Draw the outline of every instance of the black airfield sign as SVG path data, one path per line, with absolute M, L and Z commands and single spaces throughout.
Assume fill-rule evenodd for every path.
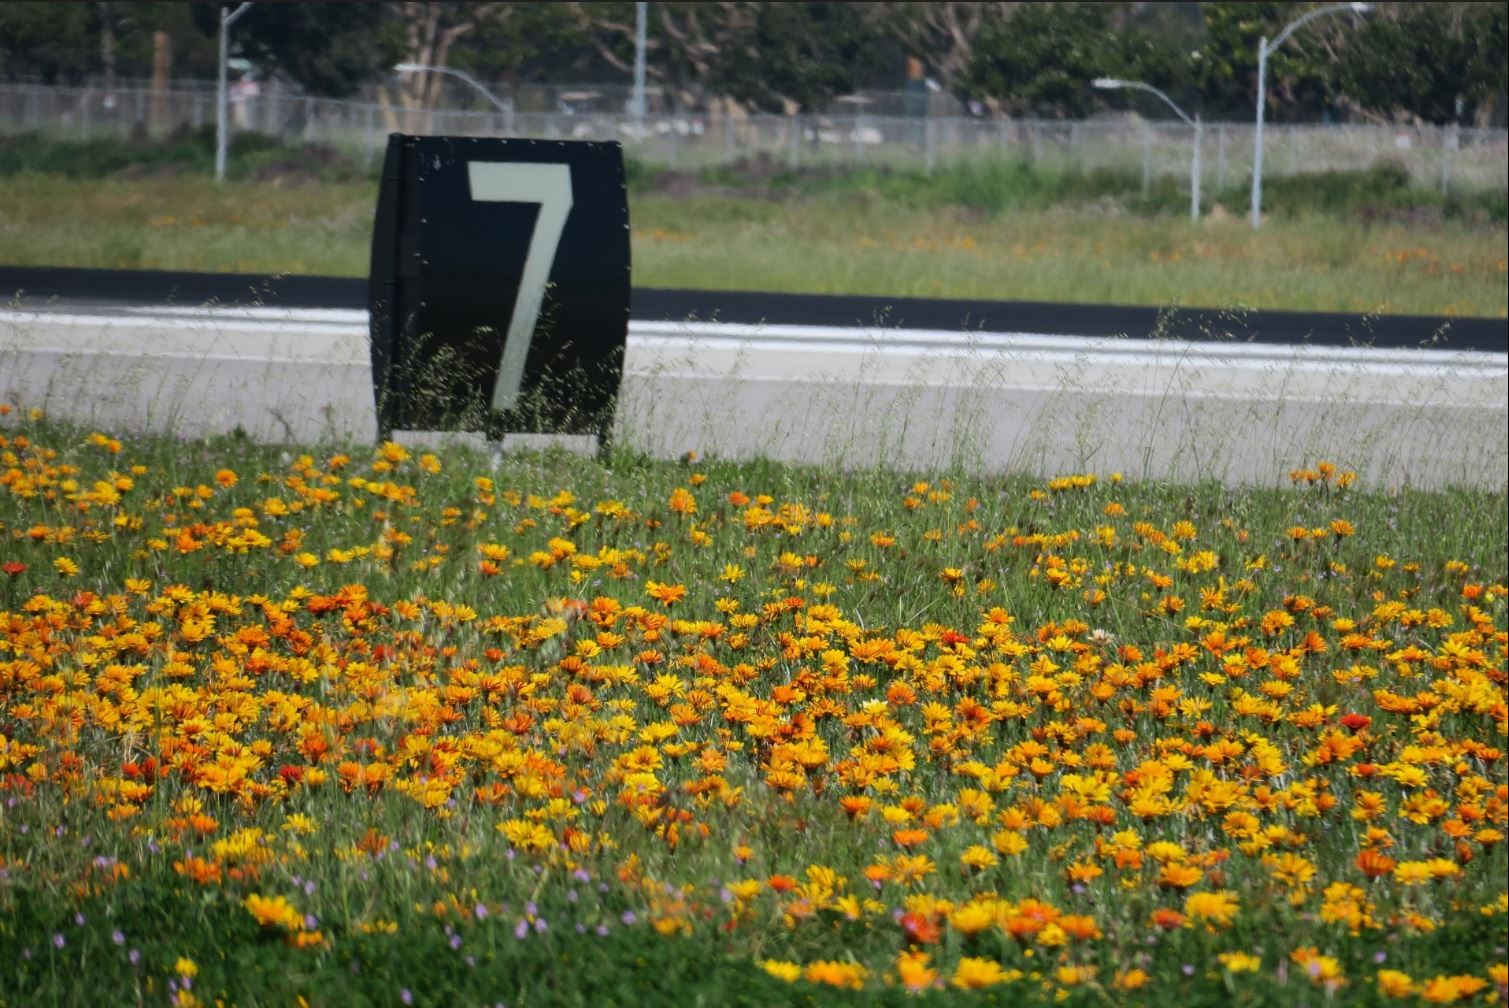
M 387 146 L 375 220 L 368 292 L 374 389 L 380 433 L 386 439 L 395 429 L 503 432 L 606 433 L 620 381 L 629 312 L 630 258 L 627 198 L 622 150 L 618 143 L 391 135 Z

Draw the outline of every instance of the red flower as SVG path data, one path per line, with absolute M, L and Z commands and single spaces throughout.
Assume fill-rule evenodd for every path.
M 931 916 L 910 912 L 902 915 L 899 921 L 909 943 L 914 944 L 931 944 L 937 942 L 941 935 L 941 930 L 936 920 Z
M 1345 727 L 1354 732 L 1367 728 L 1371 723 L 1371 717 L 1366 715 L 1355 713 L 1348 713 L 1340 718 L 1340 723 Z
M 27 564 L 19 561 L 9 561 L 0 565 L 0 570 L 11 577 L 15 577 L 27 570 Z

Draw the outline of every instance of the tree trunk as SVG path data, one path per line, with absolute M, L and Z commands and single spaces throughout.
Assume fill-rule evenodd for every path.
M 158 30 L 153 32 L 153 72 L 151 86 L 150 127 L 152 135 L 160 136 L 169 131 L 169 110 L 168 89 L 171 67 L 171 39 L 168 31 Z

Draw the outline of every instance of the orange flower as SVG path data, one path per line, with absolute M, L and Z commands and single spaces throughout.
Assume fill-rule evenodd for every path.
M 683 600 L 687 593 L 686 586 L 678 584 L 674 585 L 661 583 L 651 580 L 646 583 L 645 594 L 667 606 L 670 606 Z
M 1180 911 L 1170 908 L 1158 908 L 1151 916 L 1151 922 L 1155 927 L 1167 931 L 1175 930 L 1183 925 L 1186 918 Z
M 1355 860 L 1357 867 L 1370 878 L 1374 879 L 1388 875 L 1393 871 L 1396 865 L 1396 860 L 1376 849 L 1367 849 L 1360 852 Z
M 901 917 L 899 922 L 906 936 L 908 942 L 912 944 L 934 944 L 940 939 L 941 929 L 936 919 L 930 915 L 926 915 L 913 912 L 907 912 Z

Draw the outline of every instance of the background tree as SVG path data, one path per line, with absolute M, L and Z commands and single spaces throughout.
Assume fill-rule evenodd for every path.
M 978 38 L 982 31 L 1009 18 L 1023 4 L 1016 2 L 955 2 L 951 0 L 936 0 L 932 2 L 891 3 L 873 6 L 884 8 L 877 15 L 886 29 L 914 56 L 923 61 L 930 75 L 948 92 L 958 94 L 973 62 Z
M 8 3 L 0 5 L 0 71 L 9 81 L 35 77 L 48 84 L 80 84 L 99 64 L 99 9 L 87 4 Z
M 314 96 L 346 98 L 388 70 L 403 55 L 399 26 L 382 5 L 350 2 L 298 3 L 256 3 L 237 20 L 232 34 L 236 53 L 252 62 L 265 76 L 280 75 Z M 201 29 L 212 36 L 218 34 L 220 11 L 222 4 L 196 4 L 196 19 Z
M 1286 25 L 1312 5 L 1266 2 L 1200 3 L 1203 38 L 1193 65 L 1193 79 L 1208 117 L 1241 121 L 1251 119 L 1256 98 L 1257 50 L 1261 37 L 1274 38 Z M 1312 121 L 1325 117 L 1334 92 L 1327 81 L 1327 68 L 1358 27 L 1355 16 L 1344 14 L 1320 18 L 1294 33 L 1267 61 L 1266 117 L 1271 121 Z
M 1416 119 L 1437 125 L 1485 118 L 1506 86 L 1506 27 L 1509 23 L 1509 11 L 1503 3 L 1410 3 L 1384 5 L 1359 29 L 1338 60 L 1333 80 L 1338 91 L 1361 108 L 1385 119 Z
M 697 104 L 712 96 L 725 96 L 762 111 L 822 110 L 837 96 L 855 90 L 889 71 L 900 77 L 902 46 L 887 29 L 881 4 L 708 2 L 694 3 L 658 2 L 651 5 L 647 49 L 647 77 L 677 92 L 682 104 Z M 623 73 L 632 72 L 635 16 L 633 3 L 576 3 L 570 5 L 587 39 L 604 62 Z
M 825 110 L 836 96 L 851 93 L 888 66 L 898 67 L 903 56 L 899 46 L 866 5 L 845 3 L 752 3 L 749 19 L 715 66 L 707 82 L 711 89 L 766 112 L 792 111 L 815 112 Z
M 1020 4 L 1008 17 L 982 22 L 975 40 L 973 57 L 960 89 L 967 95 L 984 99 L 1011 114 L 1057 118 L 1081 118 L 1097 107 L 1103 99 L 1092 89 L 1091 80 L 1104 76 L 1133 78 L 1166 90 L 1188 76 L 1187 59 L 1172 36 L 1139 24 L 1132 5 L 1091 3 Z
M 550 80 L 591 83 L 608 79 L 580 23 L 566 4 L 558 3 L 512 3 L 489 17 L 479 19 L 471 33 L 452 52 L 449 63 L 483 81 L 503 81 L 506 88 L 525 80 Z M 476 100 L 473 93 L 466 100 Z

